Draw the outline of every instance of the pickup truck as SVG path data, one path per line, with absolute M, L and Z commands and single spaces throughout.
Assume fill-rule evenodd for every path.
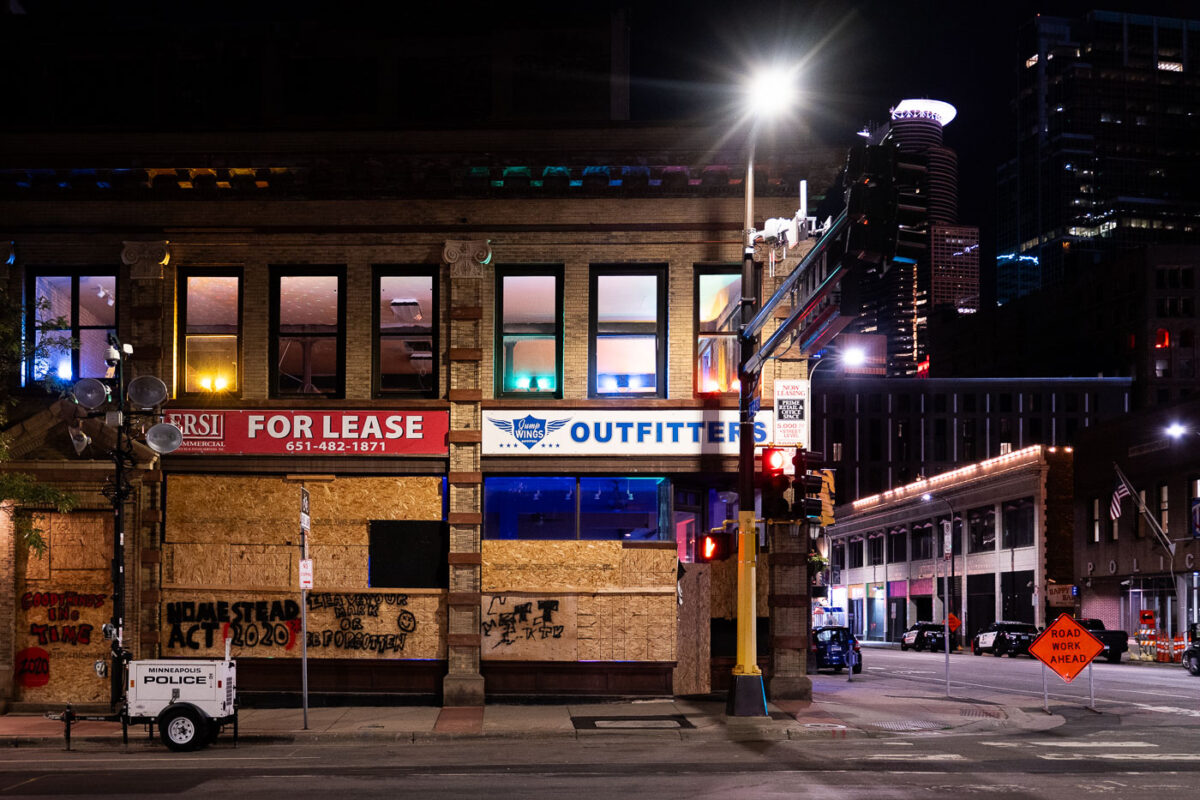
M 1120 662 L 1121 654 L 1128 650 L 1128 635 L 1125 631 L 1107 629 L 1101 620 L 1090 618 L 1080 618 L 1075 620 L 1105 646 L 1102 654 L 1110 664 Z

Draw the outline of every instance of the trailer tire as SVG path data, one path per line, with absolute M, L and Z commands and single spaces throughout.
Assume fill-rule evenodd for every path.
M 167 708 L 159 715 L 158 722 L 161 739 L 168 749 L 178 752 L 184 752 L 196 750 L 208 744 L 210 735 L 208 722 L 200 712 L 190 706 L 184 705 L 175 705 Z

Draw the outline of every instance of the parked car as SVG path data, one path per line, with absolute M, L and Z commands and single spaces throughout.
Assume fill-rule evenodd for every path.
M 815 657 L 817 669 L 830 668 L 835 672 L 841 672 L 847 665 L 848 659 L 852 658 L 852 673 L 857 674 L 862 672 L 862 657 L 860 645 L 847 627 L 841 626 L 823 626 L 812 629 L 812 647 Z
M 944 651 L 945 647 L 944 641 L 945 627 L 943 623 L 933 622 L 916 622 L 903 633 L 900 642 L 901 650 L 906 650 L 910 648 L 917 650 Z M 956 649 L 956 635 L 952 632 L 950 636 L 950 649 Z
M 1101 655 L 1110 663 L 1116 663 L 1120 661 L 1121 654 L 1128 650 L 1128 634 L 1123 630 L 1115 630 L 1107 629 L 1101 620 L 1089 618 L 1077 618 L 1076 621 L 1103 644 L 1105 648 Z
M 1194 676 L 1200 676 L 1200 623 L 1193 623 L 1189 626 L 1188 633 L 1188 646 L 1182 657 L 1183 666 Z
M 987 650 L 997 657 L 1005 655 L 1012 657 L 1023 654 L 1029 655 L 1029 647 L 1040 631 L 1031 623 L 1008 621 L 997 621 L 977 633 L 973 640 L 972 647 L 973 654 L 978 656 Z

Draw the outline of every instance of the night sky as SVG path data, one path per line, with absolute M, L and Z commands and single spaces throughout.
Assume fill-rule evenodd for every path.
M 176 31 L 234 25 L 243 20 L 281 24 L 297 19 L 328 21 L 344 35 L 359 23 L 360 29 L 416 35 L 427 25 L 441 30 L 500 31 L 507 27 L 543 29 L 584 17 L 594 23 L 607 18 L 610 8 L 626 7 L 631 35 L 631 110 L 634 121 L 715 121 L 726 111 L 740 80 L 756 65 L 769 62 L 800 64 L 804 104 L 798 111 L 797 138 L 847 146 L 864 123 L 885 121 L 888 109 L 902 98 L 927 97 L 948 101 L 958 108 L 958 117 L 946 130 L 946 143 L 960 154 L 960 221 L 991 228 L 994 172 L 1014 137 L 1004 128 L 1018 61 L 1015 45 L 1017 28 L 1035 14 L 1078 16 L 1093 8 L 1165 16 L 1200 17 L 1197 0 L 1098 0 L 1094 3 L 1067 0 L 986 2 L 967 0 L 693 0 L 689 3 L 607 0 L 424 3 L 282 0 L 111 0 L 0 0 L 0 6 L 23 11 L 45 23 L 86 28 L 88 18 L 123 19 L 136 26 L 152 18 Z
M 958 117 L 946 128 L 945 141 L 960 157 L 960 221 L 991 228 L 994 171 L 1013 139 L 1005 124 L 1016 75 L 1016 31 L 1037 13 L 1055 16 L 1080 16 L 1092 9 L 1200 19 L 1200 3 L 1177 0 L 1170 2 L 993 2 L 896 0 L 852 3 L 819 1 L 810 2 L 697 2 L 680 9 L 671 4 L 636 5 L 633 14 L 634 118 L 696 117 L 705 114 L 705 101 L 749 64 L 780 58 L 799 58 L 804 65 L 806 106 L 803 112 L 817 137 L 830 143 L 849 143 L 863 123 L 885 121 L 888 109 L 902 98 L 926 97 L 948 101 L 958 109 Z M 737 18 L 727 16 L 736 7 Z

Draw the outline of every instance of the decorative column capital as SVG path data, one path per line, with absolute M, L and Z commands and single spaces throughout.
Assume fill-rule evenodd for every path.
M 446 240 L 442 255 L 443 261 L 451 267 L 451 277 L 458 278 L 483 278 L 483 272 L 482 267 L 490 263 L 493 255 L 488 240 Z
M 122 262 L 130 267 L 130 278 L 137 280 L 153 280 L 162 278 L 162 267 L 169 263 L 170 256 L 169 241 L 125 241 L 121 256 Z

